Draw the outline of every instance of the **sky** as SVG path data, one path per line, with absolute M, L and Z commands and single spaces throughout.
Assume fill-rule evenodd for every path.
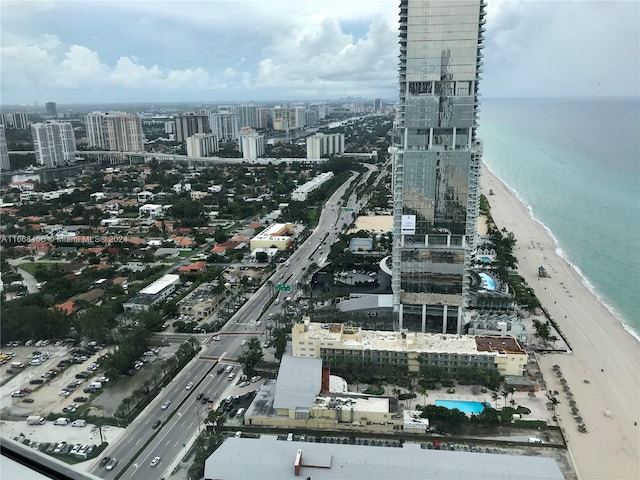
M 195 101 L 210 102 L 313 100 L 353 97 L 397 99 L 398 0 L 221 0 L 193 1 L 163 0 L 18 0 L 0 0 L 0 104 L 44 103 L 175 102 Z M 640 0 L 602 1 L 488 0 L 483 75 L 480 87 L 482 97 L 547 97 L 640 96 Z

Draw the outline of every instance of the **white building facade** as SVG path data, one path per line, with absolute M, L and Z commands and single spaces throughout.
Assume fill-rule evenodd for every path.
M 316 134 L 307 138 L 307 159 L 311 160 L 315 160 L 332 155 L 342 155 L 344 152 L 344 134 L 330 134 L 316 133 Z
M 241 136 L 240 148 L 244 159 L 249 160 L 254 160 L 264 155 L 265 147 L 264 136 L 257 133 L 252 129 L 242 129 L 244 130 Z
M 8 149 L 6 140 L 5 127 L 4 125 L 0 125 L 0 170 L 5 171 L 10 169 L 10 164 L 9 160 Z
M 89 147 L 93 146 L 115 151 L 138 152 L 144 152 L 144 136 L 142 128 L 142 120 L 140 116 L 123 112 L 95 112 L 85 116 L 85 123 Z
M 187 138 L 186 142 L 187 148 L 187 155 L 191 157 L 208 157 L 210 154 L 218 152 L 218 142 L 217 137 L 213 134 L 197 133 Z
M 36 158 L 37 163 L 45 167 L 50 168 L 66 164 L 75 162 L 75 152 L 76 148 L 74 131 L 71 123 L 49 121 L 45 123 L 36 123 L 31 125 L 31 130 Z

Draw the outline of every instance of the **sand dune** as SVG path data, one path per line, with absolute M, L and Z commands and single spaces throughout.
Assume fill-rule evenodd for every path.
M 500 230 L 504 227 L 515 234 L 517 241 L 515 253 L 519 261 L 519 272 L 534 290 L 542 304 L 557 323 L 572 349 L 570 354 L 546 354 L 538 357 L 549 390 L 559 390 L 558 418 L 565 434 L 578 476 L 582 479 L 640 479 L 640 424 L 640 398 L 640 344 L 582 282 L 576 271 L 555 251 L 557 247 L 543 226 L 532 219 L 526 206 L 495 176 L 483 165 L 482 190 L 489 200 L 494 221 Z M 579 409 L 579 415 L 588 429 L 587 433 L 580 433 L 569 402 L 572 398 Z M 550 278 L 538 279 L 537 272 L 542 264 L 550 274 Z M 559 379 L 564 378 L 573 396 L 569 397 L 563 389 Z M 561 377 L 552 370 L 554 363 L 560 367 Z

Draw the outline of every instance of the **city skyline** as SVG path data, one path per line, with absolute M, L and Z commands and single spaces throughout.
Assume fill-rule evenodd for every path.
M 257 2 L 253 1 L 181 2 L 76 2 L 59 0 L 47 2 L 3 2 L 1 21 L 2 104 L 31 104 L 35 101 L 65 103 L 266 101 L 327 99 L 344 97 L 397 98 L 397 46 L 398 2 L 394 0 L 359 2 Z M 638 94 L 640 43 L 636 22 L 640 9 L 638 2 L 524 2 L 499 0 L 487 3 L 486 51 L 483 79 L 483 97 L 633 96 Z

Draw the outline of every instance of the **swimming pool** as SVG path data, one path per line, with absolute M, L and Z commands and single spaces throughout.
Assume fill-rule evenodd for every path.
M 486 407 L 492 407 L 487 401 L 487 403 L 471 401 L 449 400 L 435 400 L 435 405 L 443 407 L 450 409 L 457 409 L 467 414 L 478 414 L 482 412 Z
M 483 272 L 478 274 L 481 278 L 483 283 L 483 288 L 491 291 L 495 290 L 496 286 L 495 280 L 489 275 Z

